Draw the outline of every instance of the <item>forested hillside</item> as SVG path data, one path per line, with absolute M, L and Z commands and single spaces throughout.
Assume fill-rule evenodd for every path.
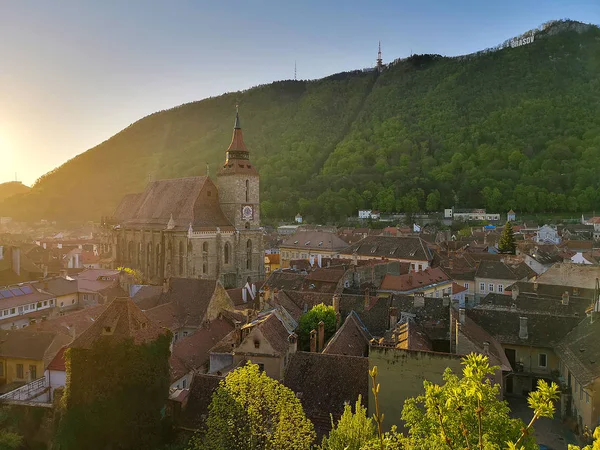
M 214 176 L 230 140 L 235 104 L 239 102 L 245 139 L 261 175 L 262 210 L 265 218 L 291 218 L 297 211 L 322 222 L 352 215 L 358 208 L 367 207 L 388 211 L 436 210 L 442 207 L 485 207 L 494 211 L 589 211 L 600 208 L 600 60 L 600 29 L 571 22 L 558 22 L 537 33 L 533 44 L 454 59 L 433 55 L 416 55 L 394 63 L 381 73 L 354 71 L 314 81 L 283 81 L 196 102 L 151 115 L 39 179 L 30 192 L 7 199 L 0 206 L 3 214 L 25 219 L 96 219 L 111 212 L 124 194 L 142 190 L 148 179 L 204 175 L 207 161 Z
M 0 201 L 1 201 L 10 197 L 17 194 L 22 194 L 27 192 L 31 189 L 28 186 L 24 185 L 21 182 L 15 181 L 12 182 L 0 183 Z

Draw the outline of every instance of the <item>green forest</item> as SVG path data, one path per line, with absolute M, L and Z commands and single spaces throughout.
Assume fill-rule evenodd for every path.
M 222 162 L 231 137 L 235 104 L 239 103 L 245 140 L 261 176 L 261 209 L 265 220 L 290 219 L 299 212 L 311 220 L 330 222 L 355 214 L 358 208 L 371 208 L 386 212 L 434 211 L 446 207 L 484 207 L 493 212 L 571 212 L 600 210 L 600 86 L 600 28 L 569 21 L 555 21 L 536 31 L 534 43 L 459 57 L 416 55 L 392 62 L 383 72 L 361 71 L 341 73 L 313 81 L 282 81 L 187 104 L 145 117 L 104 142 L 41 177 L 30 191 L 0 202 L 1 213 L 19 219 L 98 220 L 103 215 L 110 215 L 124 194 L 142 191 L 149 179 L 205 175 L 208 162 L 212 176 Z

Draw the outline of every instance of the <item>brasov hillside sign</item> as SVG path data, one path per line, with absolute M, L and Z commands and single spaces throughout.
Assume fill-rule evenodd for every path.
M 511 48 L 519 47 L 525 45 L 529 44 L 534 42 L 534 37 L 536 36 L 532 34 L 532 35 L 525 37 L 517 38 L 511 41 L 510 44 Z

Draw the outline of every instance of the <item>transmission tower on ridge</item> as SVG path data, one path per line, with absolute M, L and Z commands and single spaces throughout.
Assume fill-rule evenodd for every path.
M 382 72 L 384 68 L 384 66 L 382 60 L 381 41 L 379 41 L 378 53 L 376 63 L 376 67 L 378 72 Z

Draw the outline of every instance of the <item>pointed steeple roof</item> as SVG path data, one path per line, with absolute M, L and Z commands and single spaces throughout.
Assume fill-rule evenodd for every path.
M 236 105 L 236 114 L 233 132 L 232 140 L 230 145 L 227 151 L 231 153 L 232 152 L 249 152 L 243 140 L 243 136 L 241 126 L 240 124 L 239 111 Z M 241 155 L 230 154 L 229 157 L 234 159 Z M 239 159 L 247 159 L 247 154 L 245 157 Z

